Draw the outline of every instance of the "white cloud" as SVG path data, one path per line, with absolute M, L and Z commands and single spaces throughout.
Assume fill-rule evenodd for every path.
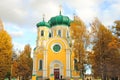
M 22 2 L 22 0 L 1 0 L 0 3 L 0 8 L 1 6 L 0 13 L 0 17 L 4 20 L 8 22 L 10 22 L 20 24 L 24 23 L 24 19 L 26 18 L 27 14 L 27 12 L 26 12 Z
M 17 42 L 16 37 L 23 36 L 29 37 L 24 34 L 28 32 L 26 31 L 29 30 L 31 30 L 29 34 L 36 32 L 37 35 L 36 28 L 36 23 L 41 21 L 43 16 L 41 15 L 45 14 L 45 19 L 47 22 L 50 18 L 59 14 L 59 5 L 65 5 L 69 7 L 69 8 L 66 9 L 72 9 L 70 13 L 75 13 L 74 11 L 76 11 L 76 13 L 85 23 L 86 24 L 88 24 L 94 17 L 98 17 L 103 24 L 107 25 L 107 26 L 112 24 L 114 21 L 115 20 L 120 19 L 119 13 L 120 15 L 120 10 L 119 6 L 120 4 L 120 0 L 85 0 L 50 0 L 1 0 L 0 3 L 0 18 L 2 18 L 5 26 L 5 28 L 12 36 L 14 41 L 15 38 L 15 42 Z M 23 48 L 21 47 L 25 46 L 20 43 L 14 43 L 15 47 L 18 48 Z M 62 15 L 69 15 L 70 17 L 69 11 L 64 8 L 62 9 L 66 11 L 66 12 L 68 11 L 69 12 Z M 22 40 L 27 40 L 27 38 L 22 38 Z M 26 30 L 22 30 L 21 27 L 23 28 L 26 29 Z M 105 8 L 101 8 L 103 7 L 103 4 Z M 11 24 L 6 24 L 9 23 Z M 28 27 L 26 28 L 23 27 Z
M 15 49 L 22 51 L 24 48 L 24 44 L 19 43 L 17 42 L 13 42 L 14 49 L 17 50 Z
M 76 1 L 71 0 L 67 0 L 68 4 L 72 6 L 72 7 L 76 9 L 76 13 L 83 21 L 89 23 L 87 22 L 91 22 L 91 21 L 94 17 L 98 17 L 102 23 L 106 25 L 106 26 L 111 25 L 112 25 L 115 20 L 120 19 L 120 15 L 119 17 L 120 11 L 120 7 L 119 9 L 120 4 L 120 0 L 113 0 L 115 1 L 111 0 L 74 0 Z M 104 7 L 106 8 L 101 8 Z
M 107 6 L 109 7 L 104 10 L 101 10 L 102 15 L 99 15 L 99 17 L 100 17 L 102 22 L 106 25 L 109 26 L 107 25 L 112 25 L 114 21 L 120 19 L 119 13 L 120 15 L 120 10 L 119 5 L 120 7 L 120 1 L 116 2 L 117 1 L 114 1 L 110 4 L 112 5 Z
M 4 19 L 6 21 L 13 22 L 11 23 L 22 24 L 31 27 L 31 26 L 35 26 L 37 22 L 41 21 L 42 20 L 42 16 L 43 14 L 47 15 L 45 17 L 46 21 L 50 19 L 50 18 L 59 14 L 59 5 L 63 4 L 67 5 L 66 4 L 74 9 L 75 9 L 77 15 L 84 21 L 90 22 L 92 18 L 97 17 L 99 17 L 101 21 L 108 25 L 109 24 L 113 21 L 113 20 L 118 19 L 120 13 L 119 4 L 120 6 L 120 1 L 118 0 L 108 0 L 110 1 L 102 0 L 70 0 L 65 0 L 67 1 L 61 0 L 31 0 L 27 1 L 21 0 L 2 0 L 0 3 L 0 8 L 1 6 L 0 13 L 0 17 Z M 100 8 L 102 7 L 102 4 L 106 4 L 106 3 L 110 3 L 110 5 L 106 5 L 107 8 L 105 10 Z
M 46 21 L 50 19 L 50 17 L 57 15 L 59 12 L 59 3 L 57 1 L 51 0 L 52 1 L 46 0 L 42 0 L 44 1 L 38 0 L 33 0 L 31 3 L 31 8 L 32 8 L 34 12 L 33 12 L 36 17 L 36 19 L 39 19 L 39 21 L 42 20 L 43 16 L 44 13 L 45 15 L 45 17 Z
M 77 0 L 73 2 L 73 0 L 67 0 L 70 5 L 76 9 L 77 13 L 75 13 L 83 19 L 81 20 L 87 21 L 85 20 L 89 20 L 94 17 L 97 16 L 98 11 L 97 7 L 98 9 L 98 5 L 102 2 L 95 0 Z
M 19 37 L 23 36 L 23 32 L 21 31 L 17 32 L 19 31 L 13 31 L 15 32 L 10 32 L 10 35 L 15 38 L 15 37 Z

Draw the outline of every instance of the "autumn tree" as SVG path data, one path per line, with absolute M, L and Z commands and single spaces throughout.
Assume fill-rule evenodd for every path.
M 85 65 L 84 67 L 85 61 L 85 55 L 86 49 L 88 42 L 89 35 L 88 37 L 86 27 L 82 20 L 80 20 L 80 18 L 76 16 L 74 18 L 74 21 L 71 22 L 70 27 L 71 34 L 72 38 L 72 42 L 74 42 L 72 46 L 73 51 L 74 51 L 76 61 L 77 59 L 75 66 L 76 64 L 76 70 L 79 70 L 81 75 L 81 78 L 84 74 L 85 70 Z
M 12 53 L 12 41 L 10 36 L 5 30 L 1 30 L 0 33 L 0 80 L 4 80 L 5 77 L 8 77 L 10 80 L 11 67 Z
M 17 75 L 18 71 L 18 62 L 17 61 L 18 57 L 18 53 L 14 50 L 13 51 L 12 58 L 11 71 L 11 77 L 13 78 L 17 78 L 18 74 Z
M 117 20 L 113 23 L 115 23 L 115 26 L 113 26 L 113 29 L 115 29 L 114 32 L 118 38 L 119 36 L 120 38 L 120 20 Z
M 21 53 L 21 54 L 18 58 L 16 66 L 17 66 L 17 71 L 18 69 L 17 73 L 18 77 L 21 77 L 22 79 L 23 80 L 29 80 L 31 78 L 32 74 L 32 64 L 33 66 L 32 62 L 31 53 L 31 48 L 29 44 L 27 45 L 25 45 L 24 49 Z
M 115 34 L 116 40 L 114 37 L 114 41 L 116 41 L 117 47 L 120 48 L 120 20 L 117 20 L 113 23 L 115 23 L 115 26 L 113 26 L 113 33 Z
M 11 74 L 13 78 L 17 78 L 18 76 L 18 64 L 17 60 L 14 60 L 12 63 L 12 68 L 11 66 L 12 73 L 13 74 Z
M 113 42 L 114 36 L 113 37 L 112 32 L 108 29 L 97 19 L 96 18 L 94 22 L 93 22 L 91 26 L 92 26 L 92 29 L 93 39 L 94 37 L 93 42 L 92 40 L 94 54 L 91 54 L 91 57 L 93 61 L 92 62 L 92 66 L 94 75 L 97 77 L 101 77 L 102 80 L 106 80 L 106 79 L 119 74 L 120 73 L 116 71 L 120 69 L 118 67 L 119 63 L 120 57 L 119 58 L 120 54 L 118 54 L 118 50 L 114 47 L 114 49 L 111 45 L 112 40 Z M 116 70 L 115 68 L 116 66 Z

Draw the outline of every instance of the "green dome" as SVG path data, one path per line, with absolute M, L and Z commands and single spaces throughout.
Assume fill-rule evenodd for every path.
M 49 28 L 50 28 L 50 24 L 47 22 L 44 21 L 44 20 L 41 22 L 37 23 L 37 25 L 35 26 L 40 27 L 45 26 Z
M 50 27 L 51 26 L 59 25 L 63 24 L 69 26 L 71 21 L 69 18 L 70 17 L 64 16 L 60 14 L 60 15 L 53 17 L 49 20 Z

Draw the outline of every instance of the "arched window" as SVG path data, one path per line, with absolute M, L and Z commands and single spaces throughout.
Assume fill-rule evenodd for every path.
M 39 60 L 39 70 L 42 70 L 43 68 L 43 61 L 41 60 Z
M 49 39 L 51 36 L 51 32 L 49 32 Z
M 44 36 L 44 30 L 41 31 L 41 36 Z
M 61 36 L 61 30 L 58 30 L 58 36 L 62 37 Z
M 53 36 L 53 34 L 51 30 L 49 33 L 49 38 Z

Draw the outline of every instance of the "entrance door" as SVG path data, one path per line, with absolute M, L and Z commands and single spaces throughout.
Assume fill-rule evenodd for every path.
M 54 76 L 55 80 L 59 79 L 60 74 L 59 73 L 59 69 L 54 69 Z

